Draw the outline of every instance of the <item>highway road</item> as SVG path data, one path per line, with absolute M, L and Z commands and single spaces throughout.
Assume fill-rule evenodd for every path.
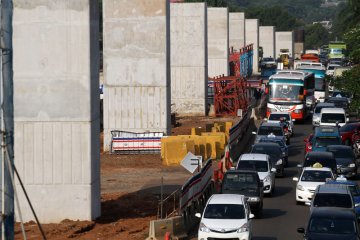
M 284 178 L 276 178 L 276 189 L 272 197 L 264 197 L 264 206 L 263 213 L 260 219 L 253 219 L 253 240 L 298 240 L 303 239 L 301 234 L 297 233 L 297 227 L 306 227 L 309 211 L 309 207 L 304 205 L 296 205 L 295 198 L 295 191 L 296 183 L 292 179 L 293 177 L 298 175 L 299 173 L 297 165 L 303 161 L 304 155 L 304 138 L 312 132 L 312 126 L 309 120 L 307 123 L 299 124 L 295 124 L 295 133 L 291 141 L 289 152 L 289 163 Z M 197 239 L 196 236 L 190 239 Z

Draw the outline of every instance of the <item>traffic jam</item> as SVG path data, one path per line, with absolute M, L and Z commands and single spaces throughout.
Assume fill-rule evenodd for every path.
M 293 206 L 300 205 L 304 211 L 309 211 L 309 218 L 305 220 L 308 224 L 293 230 L 298 232 L 299 239 L 360 239 L 360 230 L 358 224 L 360 217 L 360 190 L 356 181 L 358 176 L 358 167 L 357 160 L 360 156 L 360 122 L 350 121 L 350 117 L 358 114 L 351 112 L 349 106 L 352 100 L 352 94 L 332 88 L 330 92 L 324 78 L 327 70 L 322 64 L 312 65 L 308 62 L 304 64 L 298 62 L 295 70 L 281 70 L 270 76 L 265 89 L 267 96 L 266 116 L 253 133 L 254 141 L 249 152 L 241 155 L 237 160 L 232 159 L 234 167 L 225 172 L 218 195 L 214 193 L 208 200 L 203 212 L 195 214 L 200 220 L 198 231 L 198 240 L 236 239 L 243 240 L 252 239 L 254 235 L 253 228 L 257 221 L 262 218 L 264 206 L 277 190 L 277 180 L 285 177 L 287 173 L 286 169 L 291 161 L 290 155 L 292 138 L 305 122 L 312 122 L 312 132 L 305 137 L 302 149 L 303 155 L 303 162 L 296 165 L 298 174 L 290 179 L 296 189 L 293 198 Z

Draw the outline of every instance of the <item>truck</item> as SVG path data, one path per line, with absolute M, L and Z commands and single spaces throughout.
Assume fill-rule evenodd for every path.
M 333 41 L 335 42 L 330 42 L 328 46 L 329 50 L 328 58 L 331 59 L 341 59 L 345 57 L 345 52 L 347 47 L 346 46 L 345 42 L 339 41 Z

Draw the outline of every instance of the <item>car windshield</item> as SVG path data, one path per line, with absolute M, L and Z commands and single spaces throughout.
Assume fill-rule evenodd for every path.
M 316 207 L 336 207 L 347 208 L 351 208 L 353 207 L 350 195 L 346 194 L 330 193 L 317 193 L 315 196 L 313 204 Z
M 330 171 L 329 171 L 309 170 L 308 171 L 304 171 L 301 177 L 301 181 L 310 182 L 326 182 L 327 179 L 332 179 L 332 175 Z
M 268 163 L 265 161 L 256 161 L 240 160 L 238 164 L 238 169 L 242 169 L 253 170 L 259 172 L 268 172 Z
M 341 132 L 350 132 L 355 130 L 359 125 L 357 124 L 347 124 L 343 126 L 338 130 Z
M 280 121 L 280 118 L 285 118 L 288 122 L 290 119 L 289 114 L 271 114 L 270 113 L 269 120 L 274 121 Z
M 262 126 L 259 128 L 258 135 L 267 135 L 274 134 L 276 136 L 283 136 L 283 133 L 281 127 L 271 126 Z
M 351 148 L 336 148 L 332 147 L 328 149 L 329 152 L 333 152 L 334 153 L 334 157 L 337 158 L 354 158 L 354 154 Z
M 321 122 L 324 123 L 334 123 L 338 122 L 339 123 L 345 123 L 345 114 L 341 113 L 323 113 L 321 118 Z
M 256 174 L 238 173 L 229 173 L 225 175 L 223 184 L 228 189 L 234 190 L 237 189 L 257 188 L 258 186 L 258 176 L 253 176 Z
M 321 218 L 315 217 L 310 219 L 309 226 L 309 232 L 316 233 L 337 234 L 342 234 L 340 235 L 347 234 L 356 234 L 356 224 L 354 220 L 353 219 L 333 218 Z
M 245 210 L 243 205 L 241 204 L 208 204 L 205 210 L 204 217 L 204 218 L 211 219 L 244 219 L 245 217 Z
M 315 147 L 327 147 L 329 145 L 336 145 L 341 144 L 340 138 L 336 137 L 317 137 L 315 143 Z

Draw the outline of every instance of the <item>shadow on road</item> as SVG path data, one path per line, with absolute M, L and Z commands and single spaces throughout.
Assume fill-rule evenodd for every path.
M 273 197 L 277 197 L 282 196 L 290 192 L 291 192 L 292 188 L 291 187 L 281 186 L 275 186 L 275 190 L 272 196 Z
M 280 209 L 268 209 L 264 208 L 262 211 L 262 214 L 261 219 L 267 219 L 274 218 L 285 215 L 287 212 L 288 211 L 284 211 Z
M 252 240 L 277 240 L 277 238 L 275 237 L 252 237 Z

